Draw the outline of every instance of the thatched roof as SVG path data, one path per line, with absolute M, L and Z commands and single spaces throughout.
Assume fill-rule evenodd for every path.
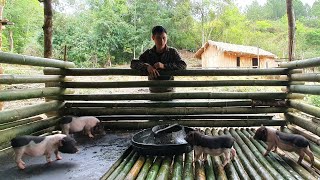
M 239 56 L 244 55 L 254 56 L 267 57 L 274 58 L 278 57 L 274 54 L 257 47 L 251 46 L 240 45 L 214 41 L 208 40 L 203 47 L 202 47 L 194 54 L 195 58 L 201 59 L 201 56 L 204 51 L 209 47 L 207 46 L 216 46 L 217 48 L 218 49 L 224 52 L 233 53 L 239 54 Z

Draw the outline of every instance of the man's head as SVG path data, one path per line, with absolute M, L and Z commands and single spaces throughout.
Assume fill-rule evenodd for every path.
M 166 47 L 167 41 L 167 32 L 165 28 L 161 26 L 155 26 L 154 28 L 153 26 L 152 33 L 152 39 L 155 43 L 157 50 L 162 50 Z

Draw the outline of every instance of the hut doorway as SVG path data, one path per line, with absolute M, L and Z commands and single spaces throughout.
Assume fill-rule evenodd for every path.
M 252 58 L 252 67 L 254 68 L 258 68 L 258 58 Z

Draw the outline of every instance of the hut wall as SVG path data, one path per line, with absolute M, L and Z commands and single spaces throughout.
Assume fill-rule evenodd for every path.
M 240 68 L 243 67 L 245 68 L 252 67 L 252 58 L 257 58 L 257 56 L 253 56 L 243 55 L 235 53 L 224 52 L 220 50 L 215 46 L 207 46 L 207 47 L 204 51 L 201 56 L 202 62 L 202 67 L 205 68 L 221 67 L 224 68 L 231 68 L 237 67 L 237 57 L 240 57 Z M 259 58 L 259 68 L 266 68 L 277 67 L 277 64 L 274 59 L 263 56 Z

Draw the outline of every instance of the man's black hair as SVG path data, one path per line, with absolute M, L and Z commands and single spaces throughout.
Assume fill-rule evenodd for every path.
M 159 33 L 160 34 L 164 32 L 165 33 L 167 33 L 166 29 L 162 26 L 154 26 L 152 30 L 152 35 L 155 35 Z

